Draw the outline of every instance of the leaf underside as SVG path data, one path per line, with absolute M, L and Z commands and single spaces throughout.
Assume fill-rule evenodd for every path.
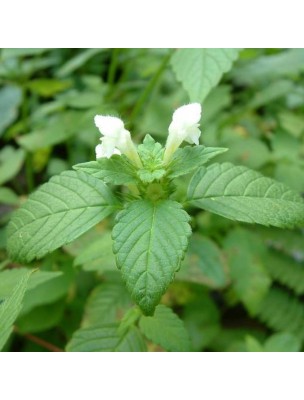
M 235 166 L 230 163 L 225 163 L 221 164 L 214 164 L 206 168 L 202 167 L 193 177 L 190 183 L 188 191 L 188 198 L 191 204 L 198 207 L 215 213 L 230 219 L 251 223 L 257 223 L 268 226 L 271 225 L 279 227 L 291 227 L 304 224 L 304 202 L 300 195 L 284 185 L 274 180 L 263 176 L 259 173 L 242 166 Z
M 109 189 L 103 182 L 80 171 L 67 171 L 54 177 L 47 183 L 43 185 L 29 197 L 22 207 L 15 212 L 8 226 L 8 240 L 7 245 L 10 257 L 20 261 L 29 262 L 35 258 L 39 258 L 61 246 L 72 241 L 113 212 L 117 207 L 117 201 Z
M 164 200 L 154 203 L 148 200 L 140 200 L 129 203 L 117 216 L 116 224 L 112 233 L 114 241 L 113 250 L 116 255 L 117 264 L 122 273 L 122 277 L 133 299 L 146 315 L 152 315 L 156 306 L 159 302 L 162 295 L 166 290 L 173 279 L 175 273 L 179 268 L 188 244 L 188 238 L 191 232 L 188 215 L 181 207 L 179 203 L 169 200 Z

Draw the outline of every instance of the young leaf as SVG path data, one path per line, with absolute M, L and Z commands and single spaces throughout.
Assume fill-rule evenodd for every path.
M 122 276 L 133 299 L 146 315 L 152 315 L 156 305 L 174 277 L 174 273 L 178 270 L 188 244 L 188 238 L 192 230 L 188 223 L 190 218 L 178 202 L 163 200 L 154 203 L 149 200 L 138 200 L 128 204 L 124 210 L 119 213 L 112 234 L 114 241 L 113 250 L 116 255 L 118 268 L 122 270 Z
M 172 66 L 178 80 L 181 81 L 184 87 L 188 93 L 191 101 L 195 101 L 202 102 L 206 97 L 212 88 L 218 83 L 225 72 L 229 71 L 234 61 L 237 59 L 239 50 L 237 49 L 221 49 L 217 48 L 201 49 L 190 48 L 188 49 L 180 49 L 176 51 L 172 58 Z
M 133 165 L 127 160 L 125 156 L 114 155 L 110 158 L 101 158 L 95 161 L 73 165 L 73 169 L 82 171 L 106 182 L 119 185 L 129 183 L 137 183 L 136 175 L 136 171 Z
M 148 339 L 169 351 L 174 351 L 178 352 L 189 351 L 191 346 L 189 337 L 182 320 L 169 308 L 163 305 L 158 305 L 153 316 L 142 316 L 139 323 L 140 329 Z
M 37 191 L 30 195 L 28 199 L 24 204 L 13 216 L 8 227 L 8 238 L 7 245 L 9 253 L 12 259 L 28 262 L 35 258 L 39 258 L 76 238 L 109 215 L 118 207 L 118 202 L 105 184 L 99 180 L 82 172 L 67 171 L 54 177 L 47 183 L 41 186 Z
M 138 146 L 138 152 L 142 161 L 144 168 L 140 169 L 137 173 L 141 181 L 145 183 L 150 183 L 155 180 L 159 180 L 165 175 L 166 171 L 163 167 L 163 156 L 164 150 L 160 143 L 155 142 L 155 141 L 150 135 L 146 135 L 142 144 Z
M 11 295 L 4 300 L 0 305 L 0 351 L 5 344 L 11 333 L 13 328 L 13 324 L 18 315 L 20 311 L 22 306 L 22 302 L 23 298 L 26 288 L 29 277 L 32 271 L 26 271 L 20 279 L 16 285 Z
M 188 192 L 188 197 L 191 205 L 199 207 L 231 219 L 251 223 L 259 223 L 267 226 L 271 225 L 279 227 L 292 227 L 296 225 L 304 224 L 304 202 L 301 196 L 284 185 L 269 178 L 264 177 L 259 173 L 242 166 L 235 166 L 230 163 L 225 163 L 221 164 L 214 164 L 208 167 L 202 167 L 193 177 L 189 185 Z
M 169 171 L 168 176 L 171 178 L 175 178 L 189 173 L 193 171 L 199 167 L 205 164 L 214 157 L 227 151 L 229 149 L 223 148 L 217 148 L 207 147 L 199 145 L 200 146 L 187 146 L 183 148 L 179 148 L 174 154 L 172 160 L 169 165 Z
M 142 336 L 136 327 L 133 327 L 127 331 L 121 332 L 118 329 L 118 324 L 111 324 L 101 325 L 80 329 L 74 333 L 72 339 L 68 344 L 66 350 L 70 352 L 141 352 L 146 351 L 146 346 Z

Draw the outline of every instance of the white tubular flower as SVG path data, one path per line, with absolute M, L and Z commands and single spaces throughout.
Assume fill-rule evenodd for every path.
M 116 148 L 115 147 L 113 151 L 109 151 L 106 146 L 103 145 L 105 144 L 99 144 L 95 147 L 96 159 L 107 157 L 105 158 L 109 158 L 114 154 L 121 155 L 121 152 Z
M 140 166 L 142 165 L 135 146 L 131 138 L 130 132 L 124 128 L 124 124 L 122 120 L 116 117 L 110 116 L 96 115 L 94 119 L 95 124 L 98 128 L 103 136 L 101 139 L 102 143 L 101 147 L 96 146 L 96 157 L 97 155 L 97 150 L 99 155 L 101 154 L 109 159 L 113 154 L 118 154 L 118 152 L 124 154 L 137 165 Z
M 169 133 L 166 145 L 164 156 L 164 161 L 168 162 L 172 155 L 177 149 L 183 141 L 185 141 L 191 144 L 199 145 L 199 138 L 201 134 L 199 127 L 199 122 L 201 118 L 201 105 L 198 103 L 194 103 L 185 105 L 177 109 L 173 114 L 172 122 L 169 127 Z

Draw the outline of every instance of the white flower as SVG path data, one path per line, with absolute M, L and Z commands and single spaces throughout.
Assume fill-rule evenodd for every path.
M 95 147 L 96 159 L 97 159 L 105 157 L 109 158 L 114 154 L 121 155 L 121 152 L 116 148 L 115 147 L 113 152 L 112 152 L 107 149 L 103 144 L 99 144 Z
M 177 109 L 173 114 L 172 122 L 169 127 L 169 133 L 168 138 L 166 143 L 166 147 L 164 157 L 164 161 L 166 162 L 170 159 L 172 155 L 184 140 L 189 143 L 198 145 L 201 132 L 199 128 L 199 122 L 201 118 L 201 105 L 198 103 L 193 103 L 191 104 L 185 105 Z
M 139 166 L 141 166 L 141 162 L 139 157 L 135 146 L 131 138 L 130 132 L 124 128 L 124 124 L 122 120 L 116 117 L 110 116 L 96 115 L 94 119 L 95 124 L 103 135 L 101 139 L 102 144 L 96 147 L 96 158 L 105 157 L 110 158 L 114 154 L 125 154 L 128 158 L 134 162 Z

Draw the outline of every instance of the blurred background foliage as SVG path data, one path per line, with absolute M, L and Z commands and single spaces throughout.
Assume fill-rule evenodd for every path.
M 164 144 L 174 108 L 193 100 L 185 82 L 180 83 L 176 74 L 177 50 L 161 49 L 1 49 L 0 57 L 0 299 L 7 295 L 26 268 L 7 259 L 5 248 L 5 228 L 11 214 L 35 188 L 54 175 L 71 168 L 74 164 L 96 159 L 94 149 L 99 140 L 99 133 L 93 122 L 95 114 L 110 114 L 122 117 L 137 143 L 148 133 Z M 161 302 L 170 306 L 184 321 L 194 351 L 302 351 L 304 338 L 304 250 L 303 229 L 291 231 L 240 224 L 202 211 L 196 212 L 192 221 L 194 234 L 180 272 Z M 288 185 L 304 194 L 304 49 L 244 49 L 217 86 L 201 97 L 203 108 L 201 144 L 231 149 L 215 161 L 229 161 L 255 169 Z M 100 224 L 72 243 L 30 266 L 40 268 L 39 275 L 31 278 L 14 334 L 5 349 L 11 351 L 39 351 L 64 349 L 76 329 L 100 323 L 118 323 L 132 304 L 117 272 L 111 248 L 110 228 L 114 225 L 111 219 Z M 139 350 L 162 351 L 160 346 L 147 341 L 140 344 Z M 180 180 L 177 191 L 182 195 L 186 188 L 185 180 Z

